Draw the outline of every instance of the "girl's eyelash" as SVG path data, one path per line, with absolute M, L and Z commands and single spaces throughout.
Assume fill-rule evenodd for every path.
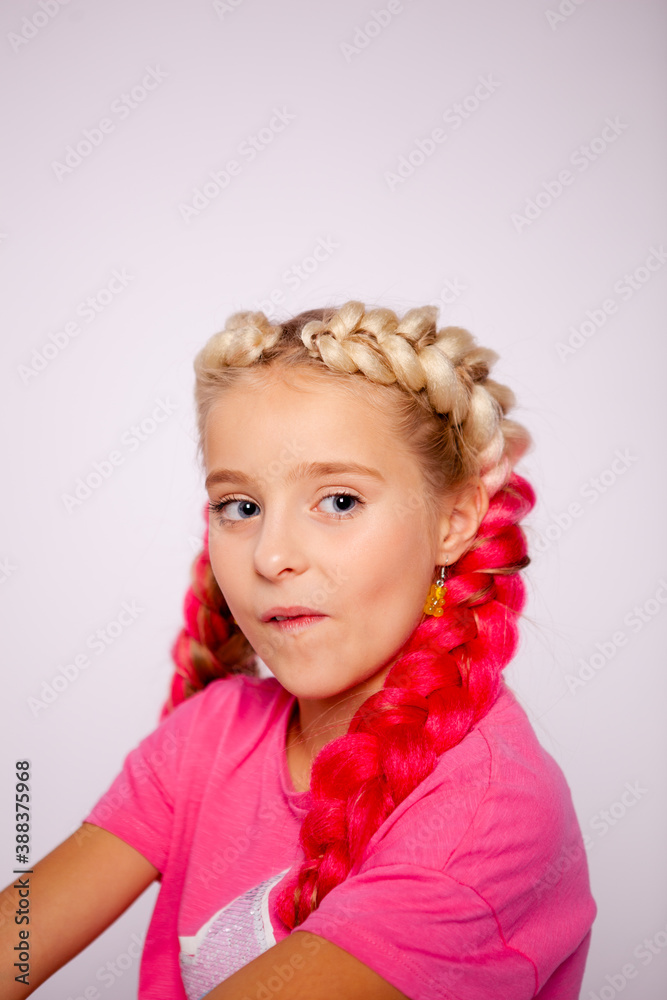
M 236 502 L 243 502 L 247 498 L 230 495 L 224 497 L 217 501 L 208 503 L 208 508 L 211 513 L 215 515 L 222 515 L 227 505 Z M 345 496 L 352 497 L 360 507 L 366 503 L 356 493 L 345 491 L 336 491 L 322 497 L 319 502 L 332 497 Z M 332 514 L 329 516 L 339 519 L 349 518 L 352 512 L 337 513 Z M 235 522 L 231 519 L 220 516 L 219 519 L 221 523 L 240 523 Z M 246 501 L 254 504 L 254 501 Z M 249 519 L 240 519 L 243 520 L 251 520 Z
M 218 514 L 222 512 L 227 504 L 235 501 L 239 502 L 245 498 L 228 496 L 217 501 L 208 503 L 208 508 L 211 513 Z

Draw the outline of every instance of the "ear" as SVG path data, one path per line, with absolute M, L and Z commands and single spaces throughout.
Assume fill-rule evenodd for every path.
M 482 480 L 478 478 L 466 485 L 454 498 L 450 497 L 443 507 L 443 511 L 438 524 L 438 534 L 439 546 L 437 552 L 438 565 L 452 565 L 469 547 L 476 535 L 479 525 L 486 514 L 489 506 L 489 496 Z

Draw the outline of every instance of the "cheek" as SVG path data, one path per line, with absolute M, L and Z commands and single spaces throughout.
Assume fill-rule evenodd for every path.
M 371 602 L 384 602 L 393 606 L 411 606 L 425 599 L 434 571 L 428 537 L 425 529 L 417 518 L 408 516 L 391 520 L 385 523 L 383 530 L 368 535 L 355 558 L 355 565 L 359 565 L 359 578 L 363 580 L 362 591 Z
M 209 541 L 209 559 L 212 571 L 218 585 L 225 595 L 233 584 L 234 576 L 231 571 L 231 561 L 228 553 L 225 553 L 222 546 L 214 541 Z

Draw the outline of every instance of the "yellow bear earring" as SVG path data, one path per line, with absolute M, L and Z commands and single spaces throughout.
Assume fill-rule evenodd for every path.
M 443 613 L 444 599 L 446 589 L 444 585 L 445 577 L 445 566 L 441 566 L 439 574 L 436 582 L 432 584 L 423 609 L 423 613 L 437 617 L 441 617 Z M 448 556 L 446 556 L 446 563 L 448 560 Z

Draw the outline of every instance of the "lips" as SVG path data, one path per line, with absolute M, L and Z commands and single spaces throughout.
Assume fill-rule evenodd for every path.
M 282 619 L 290 619 L 306 617 L 326 617 L 323 612 L 304 606 L 292 606 L 290 607 L 274 607 L 270 609 L 261 616 L 261 622 L 268 622 L 275 618 Z

